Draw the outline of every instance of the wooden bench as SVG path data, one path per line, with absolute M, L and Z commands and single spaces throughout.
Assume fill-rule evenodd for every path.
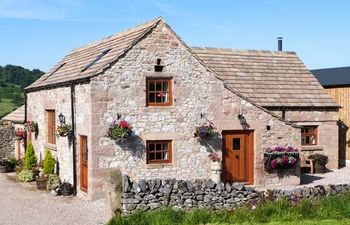
M 308 159 L 304 158 L 301 158 L 300 167 L 303 168 L 310 168 L 310 173 L 313 174 L 314 174 L 314 165 L 313 160 Z

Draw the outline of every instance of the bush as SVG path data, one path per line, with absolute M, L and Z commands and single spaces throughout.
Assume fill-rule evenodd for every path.
M 24 161 L 25 160 L 21 159 L 17 161 L 16 169 L 16 173 L 18 174 L 24 169 L 25 169 Z
M 323 166 L 325 166 L 328 162 L 329 161 L 328 156 L 322 154 L 316 153 L 317 154 L 310 155 L 308 158 L 314 161 L 316 165 L 317 164 Z
M 51 151 L 46 149 L 44 158 L 43 163 L 43 174 L 45 175 L 49 175 L 54 173 L 55 165 L 56 161 L 52 155 Z
M 17 159 L 13 157 L 10 157 L 7 162 L 7 166 L 6 164 L 7 170 L 8 172 L 12 172 L 16 170 L 15 169 L 18 163 Z
M 34 148 L 31 142 L 29 142 L 29 143 L 26 150 L 25 157 L 25 168 L 28 170 L 30 170 L 36 167 L 37 165 L 37 158 L 35 154 Z
M 34 176 L 33 171 L 29 170 L 22 170 L 18 175 L 18 180 L 21 182 L 29 182 L 34 180 Z
M 60 183 L 60 179 L 58 175 L 54 174 L 50 174 L 48 178 L 47 185 L 47 189 L 50 190 L 55 190 L 58 186 L 59 188 Z

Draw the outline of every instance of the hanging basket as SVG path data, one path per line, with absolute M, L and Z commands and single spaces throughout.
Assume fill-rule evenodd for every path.
M 277 169 L 285 169 L 294 168 L 297 163 L 299 160 L 299 151 L 296 149 L 292 147 L 285 148 L 283 147 L 276 147 L 273 149 L 269 148 L 264 154 L 264 169 L 267 171 L 271 171 Z

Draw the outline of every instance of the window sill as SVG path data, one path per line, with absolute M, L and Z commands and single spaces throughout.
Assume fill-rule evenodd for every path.
M 147 106 L 144 108 L 148 109 L 152 109 L 150 110 L 155 109 L 173 109 L 176 107 L 173 105 L 169 106 Z
M 321 151 L 323 150 L 323 146 L 313 145 L 315 146 L 303 146 L 301 147 L 301 151 Z
M 163 168 L 167 167 L 171 167 L 174 165 L 171 163 L 161 163 L 157 164 L 146 164 L 147 169 Z
M 54 144 L 46 143 L 45 145 L 44 143 L 44 148 L 54 151 L 57 151 L 57 146 Z

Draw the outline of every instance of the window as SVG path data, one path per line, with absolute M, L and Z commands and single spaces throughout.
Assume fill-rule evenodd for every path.
M 172 90 L 171 79 L 169 78 L 151 78 L 147 79 L 147 106 L 170 106 L 172 103 Z
M 169 163 L 171 162 L 172 152 L 172 142 L 169 140 L 166 140 L 162 141 L 148 141 L 146 142 L 147 146 L 147 163 L 150 164 L 165 163 Z
M 303 126 L 303 128 L 301 130 L 301 137 L 302 145 L 317 145 L 317 126 Z
M 47 110 L 47 142 L 50 144 L 56 144 L 56 138 L 55 134 L 56 128 L 56 122 L 55 111 L 53 110 Z

